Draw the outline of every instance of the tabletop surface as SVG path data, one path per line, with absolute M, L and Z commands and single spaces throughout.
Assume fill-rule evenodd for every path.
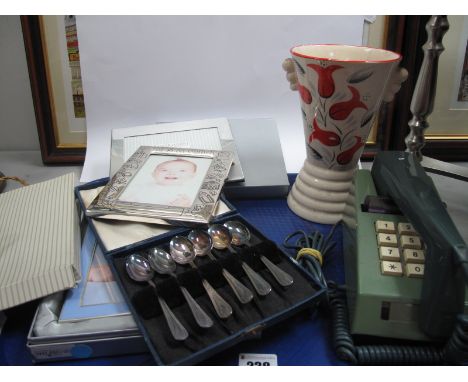
M 277 354 L 279 365 L 330 365 L 341 364 L 336 358 L 331 347 L 329 318 L 328 313 L 324 310 L 313 311 L 307 310 L 292 317 L 264 331 L 260 339 L 249 340 L 234 346 L 203 362 L 202 365 L 238 365 L 239 353 L 250 353 Z M 326 234 L 331 227 L 308 222 L 291 213 L 286 204 L 286 199 L 273 199 L 232 201 L 240 214 L 269 238 L 280 244 L 286 236 L 296 230 L 301 229 L 310 232 L 318 230 Z M 8 319 L 0 339 L 0 365 L 29 365 L 33 363 L 26 345 L 27 334 L 38 302 L 32 302 L 5 311 Z M 58 365 L 153 365 L 154 361 L 149 353 L 136 355 L 108 357 L 75 361 L 66 361 L 52 363 Z M 341 250 L 341 230 L 337 229 L 335 236 L 336 246 L 325 261 L 324 270 L 327 278 L 341 282 L 343 278 L 343 272 Z
M 203 362 L 202 365 L 238 365 L 239 353 L 250 353 L 277 354 L 279 365 L 332 365 L 340 363 L 334 355 L 331 345 L 331 339 L 328 313 L 324 310 L 304 311 L 264 331 L 260 339 L 249 340 L 239 344 Z M 269 238 L 281 245 L 286 236 L 296 230 L 300 229 L 310 232 L 317 230 L 327 234 L 331 227 L 308 222 L 291 213 L 287 206 L 286 199 L 273 199 L 232 201 L 234 205 L 240 214 Z M 33 363 L 26 345 L 27 334 L 38 302 L 32 302 L 5 311 L 8 319 L 0 339 L 0 365 L 29 365 Z M 154 362 L 149 354 L 119 356 L 73 361 L 54 362 L 57 365 L 153 365 Z M 342 282 L 344 277 L 343 272 L 341 249 L 341 229 L 335 232 L 334 239 L 337 244 L 326 259 L 324 269 L 327 278 Z
M 277 354 L 279 365 L 338 365 L 343 363 L 336 358 L 332 347 L 330 317 L 326 309 L 319 309 L 314 311 L 306 310 L 264 331 L 260 339 L 249 340 L 236 345 L 203 362 L 202 365 L 238 365 L 239 353 L 254 353 Z M 316 230 L 326 233 L 330 230 L 331 226 L 316 224 L 299 218 L 290 211 L 284 198 L 276 199 L 230 200 L 241 215 L 260 230 L 264 235 L 280 245 L 286 236 L 296 230 L 303 230 L 309 233 Z M 38 302 L 34 301 L 5 311 L 8 318 L 0 338 L 0 365 L 32 365 L 32 360 L 26 345 L 26 339 Z M 7 175 L 20 177 L 32 184 L 74 171 L 78 183 L 81 166 L 42 166 L 39 152 L 0 152 L 0 170 Z M 452 217 L 464 238 L 468 240 L 467 218 L 468 212 L 466 203 L 460 203 L 465 197 L 466 184 L 439 176 L 431 175 Z M 50 363 L 56 365 L 151 365 L 155 364 L 149 352 L 135 355 L 120 356 Z M 326 259 L 323 267 L 326 278 L 340 283 L 344 283 L 343 257 L 341 241 L 342 235 L 340 227 L 334 234 L 336 245 Z M 14 182 L 7 182 L 5 192 L 20 186 Z M 371 165 L 364 163 L 368 169 Z

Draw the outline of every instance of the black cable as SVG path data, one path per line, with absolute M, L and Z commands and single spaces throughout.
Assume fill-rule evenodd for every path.
M 464 314 L 465 315 L 457 315 L 457 322 L 454 330 L 444 349 L 443 354 L 444 358 L 448 364 L 457 365 L 468 365 L 468 315 Z
M 303 248 L 311 248 L 317 251 L 321 254 L 322 259 L 326 259 L 325 255 L 333 248 L 336 243 L 332 241 L 332 237 L 337 225 L 334 225 L 326 237 L 318 231 L 313 232 L 311 235 L 307 235 L 304 231 L 297 231 L 287 236 L 284 241 L 283 246 L 286 248 L 295 250 L 298 254 Z M 307 270 L 308 270 L 314 281 L 319 287 L 326 289 L 328 288 L 326 279 L 322 271 L 322 266 L 318 258 L 309 255 L 298 258 L 298 262 Z M 289 243 L 290 240 L 296 236 L 298 237 L 294 244 Z
M 318 286 L 327 290 L 327 306 L 332 317 L 333 347 L 339 359 L 355 365 L 440 365 L 444 364 L 455 365 L 468 365 L 468 315 L 461 315 L 457 317 L 457 324 L 451 337 L 444 348 L 429 345 L 421 346 L 387 345 L 374 345 L 356 346 L 352 337 L 349 326 L 346 293 L 346 287 L 337 285 L 334 281 L 326 281 L 319 258 L 320 256 L 299 256 L 296 261 L 308 271 Z M 316 249 L 324 260 L 335 243 L 330 240 L 337 225 L 334 225 L 327 237 L 317 231 L 309 235 L 302 231 L 297 231 L 287 236 L 284 241 L 283 247 L 300 252 L 305 248 Z M 295 244 L 289 242 L 296 237 Z
M 356 346 L 351 335 L 349 327 L 346 294 L 345 289 L 337 289 L 329 288 L 329 307 L 331 312 L 333 325 L 333 345 L 338 357 L 343 360 L 355 365 L 438 365 L 442 364 L 442 357 L 441 350 L 433 346 L 406 346 L 384 345 L 376 345 Z

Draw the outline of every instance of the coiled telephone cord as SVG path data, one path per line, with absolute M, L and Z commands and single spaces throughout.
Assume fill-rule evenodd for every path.
M 302 231 L 297 231 L 287 236 L 284 241 L 283 246 L 289 249 L 293 249 L 298 253 L 307 253 L 306 248 L 314 250 L 320 254 L 319 256 L 313 255 L 297 256 L 296 260 L 307 270 L 317 284 L 327 290 L 327 307 L 332 318 L 333 347 L 339 359 L 348 362 L 353 365 L 468 365 L 468 315 L 459 315 L 453 334 L 445 346 L 431 345 L 416 346 L 394 345 L 365 345 L 359 346 L 355 345 L 349 327 L 346 293 L 346 286 L 338 286 L 335 282 L 326 280 L 321 266 L 326 260 L 326 256 L 335 244 L 331 240 L 337 225 L 335 225 L 326 237 L 321 233 L 316 231 L 309 235 Z M 291 241 L 295 236 L 297 238 L 293 245 Z

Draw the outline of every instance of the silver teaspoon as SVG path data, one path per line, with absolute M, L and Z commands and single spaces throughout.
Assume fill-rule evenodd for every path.
M 232 238 L 229 230 L 225 227 L 219 224 L 212 224 L 208 229 L 208 233 L 211 237 L 213 241 L 214 248 L 219 249 L 228 249 L 232 252 L 231 248 L 231 244 Z M 270 284 L 260 275 L 256 272 L 246 263 L 242 260 L 241 265 L 242 267 L 256 291 L 260 296 L 264 296 L 270 293 L 272 289 Z
M 187 237 L 192 243 L 197 256 L 203 256 L 207 255 L 212 260 L 216 260 L 211 251 L 213 245 L 212 240 L 209 234 L 201 230 L 192 230 Z M 241 303 L 245 304 L 249 302 L 253 299 L 253 293 L 237 279 L 227 270 L 224 268 L 222 268 L 222 272 L 223 276 L 226 280 L 236 296 Z
M 229 231 L 231 233 L 232 239 L 231 243 L 236 246 L 247 245 L 250 241 L 251 235 L 249 229 L 245 225 L 238 221 L 228 221 L 223 224 Z M 294 281 L 293 277 L 273 263 L 267 258 L 261 254 L 260 259 L 276 280 L 281 286 L 286 287 L 292 285 Z
M 190 264 L 193 268 L 197 268 L 193 261 L 196 255 L 192 243 L 187 238 L 180 236 L 174 236 L 170 242 L 170 253 L 175 262 L 182 264 Z M 219 294 L 204 277 L 202 280 L 202 284 L 206 291 L 211 301 L 216 312 L 220 318 L 225 319 L 232 315 L 232 308 Z
M 169 253 L 158 247 L 148 250 L 148 260 L 152 269 L 160 274 L 169 274 L 174 277 L 176 277 L 174 273 L 176 269 L 176 264 Z M 213 326 L 213 322 L 204 310 L 200 306 L 184 286 L 179 286 L 180 289 L 198 325 L 203 328 L 208 328 Z
M 147 282 L 155 289 L 158 300 L 171 333 L 176 341 L 184 341 L 188 336 L 188 332 L 175 315 L 162 297 L 158 296 L 156 286 L 152 280 L 154 273 L 150 266 L 149 262 L 143 257 L 136 254 L 132 254 L 127 257 L 125 265 L 127 273 L 132 280 L 139 282 Z

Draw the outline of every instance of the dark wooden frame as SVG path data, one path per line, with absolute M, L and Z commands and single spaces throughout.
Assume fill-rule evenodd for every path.
M 404 140 L 409 132 L 408 123 L 412 116 L 410 109 L 411 101 L 424 54 L 422 47 L 428 38 L 425 28 L 430 16 L 390 16 L 388 22 L 386 48 L 401 53 L 403 57 L 401 66 L 408 70 L 409 76 L 389 108 L 383 130 L 384 138 L 383 147 L 392 150 L 406 150 Z M 424 155 L 446 161 L 463 161 L 468 160 L 468 139 L 429 139 L 422 151 Z
M 49 80 L 47 74 L 40 25 L 40 16 L 21 16 L 21 21 L 25 48 L 31 86 L 32 95 L 35 111 L 37 127 L 43 163 L 48 164 L 80 164 L 84 162 L 86 148 L 78 147 L 59 147 L 54 125 L 49 88 Z

